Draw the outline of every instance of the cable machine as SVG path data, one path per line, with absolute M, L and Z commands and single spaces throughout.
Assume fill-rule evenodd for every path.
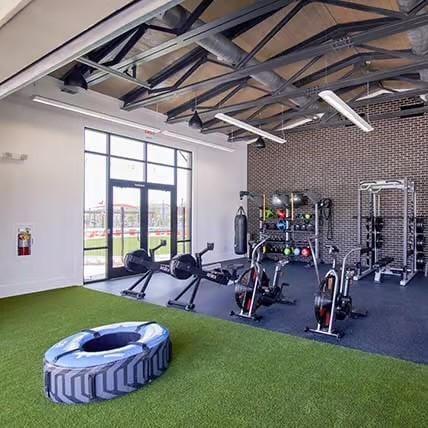
M 389 275 L 400 276 L 400 286 L 406 286 L 417 273 L 417 255 L 416 251 L 417 229 L 416 194 L 414 182 L 405 178 L 401 179 L 369 181 L 360 181 L 358 192 L 357 234 L 359 246 L 364 247 L 363 242 L 364 228 L 367 232 L 367 251 L 360 253 L 360 260 L 357 266 L 357 273 L 353 279 L 357 280 L 375 272 L 375 282 L 381 282 L 383 275 Z M 386 190 L 397 190 L 402 192 L 402 216 L 394 217 L 402 220 L 402 250 L 401 265 L 394 267 L 395 257 L 389 256 L 380 258 L 381 250 L 384 244 L 384 236 L 382 232 L 384 227 L 384 218 L 381 212 L 381 192 Z M 370 208 L 367 216 L 362 215 L 363 195 L 368 191 Z

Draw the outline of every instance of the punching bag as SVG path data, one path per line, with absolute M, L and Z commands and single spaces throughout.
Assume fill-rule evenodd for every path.
M 234 250 L 236 255 L 242 255 L 247 253 L 247 217 L 244 208 L 241 206 L 238 210 L 235 217 L 234 226 Z

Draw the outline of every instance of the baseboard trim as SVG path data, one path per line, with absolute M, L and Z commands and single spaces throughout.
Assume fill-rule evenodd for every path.
M 16 284 L 0 285 L 0 298 L 4 298 L 41 292 L 55 289 L 64 288 L 80 285 L 73 281 L 62 279 L 57 279 L 53 280 L 40 282 L 24 283 Z

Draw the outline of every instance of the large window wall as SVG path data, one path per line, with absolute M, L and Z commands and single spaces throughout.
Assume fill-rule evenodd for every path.
M 185 151 L 90 129 L 85 129 L 85 197 L 84 220 L 84 282 L 104 279 L 109 276 L 109 265 L 119 266 L 126 251 L 140 246 L 138 233 L 142 218 L 147 219 L 148 236 L 147 243 L 149 247 L 154 246 L 161 239 L 167 240 L 168 245 L 158 251 L 159 260 L 168 258 L 175 253 L 175 244 L 177 254 L 191 252 L 192 168 L 192 153 Z M 154 189 L 149 191 L 150 203 L 134 203 L 136 198 L 126 198 L 126 190 L 122 191 L 121 199 L 114 202 L 109 200 L 109 189 L 112 183 L 118 182 L 133 183 L 137 186 L 163 186 L 173 190 L 172 194 L 176 195 L 176 219 L 172 230 L 166 223 L 171 221 L 170 209 L 172 201 L 162 196 L 166 193 Z M 120 243 L 117 227 L 121 218 L 126 220 L 121 225 Z

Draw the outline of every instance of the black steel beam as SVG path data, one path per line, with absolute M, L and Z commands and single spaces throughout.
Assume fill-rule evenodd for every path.
M 362 44 L 358 46 L 365 49 L 366 49 L 372 52 L 377 52 L 382 54 L 388 55 L 391 57 L 409 60 L 414 61 L 419 61 L 425 57 L 422 55 L 418 55 L 414 54 L 411 50 L 389 50 L 370 45 L 366 44 Z
M 202 0 L 199 4 L 189 16 L 186 20 L 177 30 L 177 34 L 182 34 L 188 31 L 196 21 L 204 12 L 211 4 L 214 0 Z
M 177 35 L 177 31 L 174 29 L 156 25 L 152 24 L 147 25 L 147 28 L 155 31 L 162 32 L 170 34 Z
M 280 31 L 282 30 L 284 26 L 294 18 L 309 2 L 309 0 L 302 0 L 284 17 L 263 37 L 250 52 L 248 52 L 242 60 L 238 63 L 236 68 L 240 68 L 246 65 L 250 59 L 252 59 L 267 43 L 271 41 L 274 36 Z
M 174 117 L 183 112 L 194 107 L 196 103 L 201 104 L 217 96 L 239 84 L 244 83 L 250 78 L 246 77 L 238 81 L 234 81 L 226 82 L 198 96 L 167 112 L 168 117 L 167 122 L 169 122 L 169 116 Z
M 206 59 L 206 57 L 202 56 L 187 70 L 185 72 L 175 83 L 172 87 L 177 88 L 185 82 L 201 65 L 205 63 Z
M 244 87 L 245 87 L 245 83 L 243 83 L 238 85 L 221 99 L 216 105 L 215 107 L 217 108 L 223 105 L 230 99 L 235 95 Z
M 147 80 L 153 89 L 161 83 L 199 59 L 202 55 L 206 56 L 206 51 L 201 47 L 197 47 L 156 74 Z M 237 37 L 243 34 L 274 14 L 277 10 L 274 10 L 245 22 L 223 32 L 222 34 L 226 37 L 232 40 Z M 126 104 L 137 100 L 148 92 L 141 88 L 137 88 L 130 91 L 120 98 Z M 218 61 L 218 64 L 224 66 L 233 68 L 233 67 Z M 211 62 L 216 63 L 216 61 L 206 57 Z
M 428 5 L 428 1 L 426 0 L 422 0 L 414 6 L 408 13 L 410 15 L 414 15 L 416 14 Z
M 332 41 L 318 46 L 308 47 L 298 51 L 273 59 L 229 73 L 186 86 L 179 89 L 145 99 L 125 106 L 126 111 L 158 103 L 164 100 L 205 87 L 220 84 L 231 80 L 235 80 L 263 71 L 270 70 L 316 56 L 362 44 L 381 38 L 415 28 L 428 24 L 428 14 L 406 17 L 399 21 L 390 23 L 374 29 L 340 40 Z
M 128 31 L 117 37 L 109 42 L 98 48 L 94 50 L 88 54 L 88 58 L 93 61 L 97 63 L 99 62 L 109 54 L 121 44 L 135 32 L 135 28 Z M 62 76 L 61 80 L 65 80 L 68 76 L 76 70 L 83 75 L 89 71 L 93 71 L 94 69 L 86 65 L 82 64 L 77 64 Z
M 407 15 L 404 13 L 395 11 L 390 9 L 386 9 L 374 6 L 347 1 L 337 0 L 315 0 L 319 3 L 328 4 L 345 8 L 357 10 L 365 12 L 373 13 L 389 17 L 403 18 Z
M 161 83 L 167 80 L 177 73 L 183 70 L 203 57 L 207 58 L 206 57 L 206 51 L 200 47 L 196 47 L 182 57 L 172 63 L 148 79 L 148 82 L 151 87 L 154 88 Z M 126 103 L 132 102 L 138 99 L 144 95 L 148 93 L 145 89 L 137 88 L 130 91 L 120 98 Z
M 75 60 L 78 62 L 84 64 L 91 67 L 91 68 L 96 69 L 107 72 L 113 76 L 123 80 L 125 80 L 138 86 L 147 89 L 151 87 L 147 82 L 139 80 L 127 74 L 108 67 L 103 64 L 99 64 L 84 57 L 81 57 Z
M 160 45 L 147 50 L 133 57 L 123 61 L 114 67 L 121 71 L 132 65 L 150 61 L 194 43 L 211 35 L 219 33 L 270 12 L 278 10 L 290 4 L 294 0 L 259 0 L 254 4 L 246 8 L 240 10 L 230 15 L 225 16 L 203 25 L 165 42 Z M 107 76 L 101 72 L 93 74 L 88 80 L 88 84 L 91 85 L 98 83 Z
M 389 94 L 383 94 L 376 97 L 364 99 L 349 103 L 350 106 L 355 109 L 369 105 L 399 100 L 399 99 L 408 98 L 419 96 L 427 93 L 427 89 L 415 89 L 407 91 L 397 92 Z M 278 114 L 274 121 L 270 118 L 251 122 L 252 126 L 261 126 L 281 120 L 281 114 Z M 283 115 L 284 121 L 301 117 L 303 116 L 302 112 L 285 112 Z M 318 113 L 325 113 L 331 110 L 329 106 L 326 106 L 320 109 L 312 109 L 305 112 L 308 114 L 314 115 Z M 202 133 L 218 132 L 222 130 L 206 130 Z
M 407 76 L 398 76 L 389 80 L 397 80 L 409 83 L 414 85 L 418 87 L 423 87 L 428 90 L 428 82 L 419 79 L 415 79 Z
M 351 33 L 369 30 L 376 27 L 397 21 L 397 18 L 376 18 L 378 19 L 373 19 L 341 24 L 330 27 L 315 35 L 277 54 L 269 59 L 273 59 L 281 56 L 286 55 L 306 47 L 320 44 L 330 40 L 342 37 Z
M 363 63 L 367 61 L 383 59 L 391 59 L 395 57 L 394 53 L 402 51 L 388 51 L 388 53 L 370 52 L 361 52 L 353 55 L 337 62 L 329 65 L 324 69 L 315 72 L 309 75 L 302 78 L 295 82 L 295 86 L 301 87 L 309 84 L 323 78 L 324 77 L 342 70 L 348 67 Z
M 326 68 L 313 73 L 293 83 L 295 86 L 300 87 L 306 85 L 350 66 L 358 64 L 368 60 L 381 59 L 389 59 L 394 57 L 396 52 L 400 53 L 402 52 L 406 53 L 412 51 L 407 50 L 405 51 L 388 51 L 388 53 L 368 52 L 362 52 L 351 56 L 328 66 Z M 219 122 L 217 120 L 205 122 L 204 129 L 206 132 L 210 132 L 209 127 Z M 224 125 L 215 128 L 215 132 L 224 131 L 232 127 L 232 125 Z M 272 122 L 280 120 L 281 115 L 275 115 L 268 118 L 265 118 L 266 120 L 272 118 Z M 251 121 L 255 116 L 251 115 L 246 121 Z M 249 122 L 253 125 L 257 123 Z M 186 118 L 182 120 L 188 120 Z M 268 106 L 264 106 L 263 108 Z
M 141 38 L 145 33 L 147 30 L 147 25 L 143 24 L 144 25 L 139 26 L 135 32 L 121 49 L 115 56 L 112 60 L 104 64 L 104 65 L 109 66 L 114 65 L 118 63 L 123 60 L 123 59 L 136 44 Z
M 428 60 L 415 63 L 394 69 L 390 70 L 383 70 L 370 73 L 362 76 L 350 78 L 325 84 L 318 87 L 304 89 L 304 88 L 293 90 L 287 93 L 287 97 L 293 97 L 301 95 L 311 95 L 327 89 L 334 90 L 361 85 L 365 83 L 381 80 L 386 80 L 389 78 L 394 77 L 411 72 L 423 69 L 428 67 Z M 279 95 L 267 96 L 255 100 L 219 108 L 219 109 L 207 111 L 202 114 L 207 115 L 213 115 L 217 113 L 227 113 L 248 108 L 259 107 L 263 105 L 277 103 L 284 95 L 280 93 Z
M 417 107 L 409 109 L 397 111 L 381 113 L 377 114 L 369 114 L 370 122 L 373 122 L 379 120 L 398 118 L 403 118 L 417 114 L 428 113 L 428 106 L 424 105 L 423 107 Z M 325 128 L 330 128 L 345 127 L 350 126 L 354 127 L 356 125 L 345 119 L 338 121 L 332 122 L 308 124 L 301 127 L 297 127 L 292 129 L 287 130 L 287 134 L 294 133 L 303 132 L 307 130 L 317 130 Z M 276 135 L 281 136 L 281 133 Z

